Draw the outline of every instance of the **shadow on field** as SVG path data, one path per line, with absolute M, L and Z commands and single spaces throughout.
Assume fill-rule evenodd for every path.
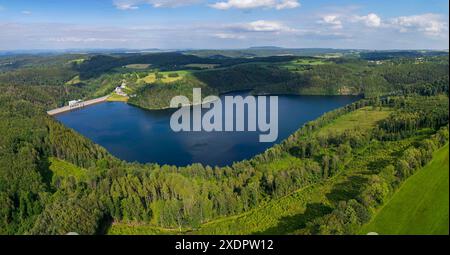
M 315 219 L 323 216 L 332 212 L 332 208 L 322 204 L 318 203 L 311 203 L 306 205 L 307 207 L 304 213 L 291 216 L 284 217 L 280 219 L 278 224 L 275 226 L 267 229 L 263 231 L 252 233 L 258 235 L 280 234 L 284 234 L 291 233 L 297 230 L 301 229 L 305 227 L 307 222 L 310 222 Z
M 367 178 L 360 176 L 351 176 L 346 181 L 339 183 L 335 185 L 334 186 L 330 193 L 329 192 L 326 196 L 331 202 L 336 203 L 340 202 L 341 201 L 347 201 L 347 200 L 356 198 L 360 193 L 361 189 L 368 180 Z
M 365 174 L 378 174 L 382 169 L 386 167 L 390 164 L 390 160 L 386 159 L 378 159 L 380 160 L 373 161 L 369 163 L 368 163 L 366 172 L 362 172 Z

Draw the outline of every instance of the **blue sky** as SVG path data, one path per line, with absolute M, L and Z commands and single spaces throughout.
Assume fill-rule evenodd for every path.
M 172 49 L 195 48 L 240 48 L 267 45 L 296 48 L 321 47 L 379 49 L 448 49 L 449 37 L 449 0 L 376 0 L 337 0 L 333 1 L 317 0 L 76 0 L 0 0 L 0 50 L 29 49 L 104 48 L 151 48 Z

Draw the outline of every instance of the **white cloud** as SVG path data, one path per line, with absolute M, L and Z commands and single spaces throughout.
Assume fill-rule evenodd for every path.
M 87 37 L 89 38 L 77 37 L 72 36 L 70 37 L 54 37 L 45 39 L 45 41 L 51 42 L 64 43 L 83 43 L 102 42 L 125 42 L 129 41 L 127 39 L 113 38 L 105 38 Z
M 211 5 L 210 6 L 215 9 L 226 10 L 234 8 L 239 9 L 244 9 L 265 8 L 270 8 L 279 10 L 284 9 L 289 9 L 296 8 L 302 6 L 298 0 L 227 0 L 225 1 L 218 2 Z
M 218 34 L 214 34 L 214 37 L 222 39 L 242 39 L 247 38 L 243 35 L 239 35 L 230 33 L 216 33 Z
M 33 13 L 30 11 L 25 10 L 21 12 L 23 15 L 30 15 Z
M 370 13 L 364 16 L 345 14 L 339 13 L 341 14 L 331 14 L 323 15 L 318 22 L 320 24 L 324 24 L 329 26 L 333 29 L 344 29 L 344 23 L 360 23 L 368 27 L 377 28 L 382 26 L 382 20 L 378 15 L 374 13 Z
M 114 5 L 116 6 L 116 8 L 120 10 L 134 10 L 140 8 L 136 6 L 131 4 L 123 3 L 118 3 Z
M 424 49 L 439 49 L 448 48 L 448 15 L 427 14 L 397 17 L 389 19 L 381 19 L 377 21 L 376 17 L 366 13 L 362 14 L 352 11 L 330 10 L 330 13 L 320 13 L 310 16 L 303 16 L 298 19 L 284 19 L 280 17 L 271 19 L 241 20 L 217 22 L 193 21 L 167 23 L 166 21 L 134 24 L 111 25 L 48 23 L 28 23 L 0 22 L 0 45 L 1 49 L 95 48 L 163 48 L 167 49 L 192 48 L 239 48 L 258 45 L 275 45 L 287 47 L 326 47 L 384 49 L 400 48 L 405 49 L 419 48 Z
M 296 30 L 283 24 L 282 22 L 276 21 L 259 20 L 253 22 L 235 25 L 235 26 L 230 27 L 244 32 L 292 32 Z
M 439 36 L 448 33 L 448 23 L 440 15 L 436 14 L 429 13 L 427 14 L 418 15 L 410 16 L 403 16 L 395 18 L 390 21 L 390 26 L 391 26 L 397 29 L 402 33 L 414 31 L 418 31 L 431 36 Z
M 331 14 L 332 15 L 327 15 L 323 16 L 321 20 L 318 21 L 319 24 L 323 24 L 330 25 L 335 29 L 342 29 L 343 27 L 342 22 L 339 15 Z
M 139 9 L 140 4 L 141 5 L 145 5 L 145 4 L 153 6 L 154 8 L 171 7 L 176 7 L 188 5 L 197 3 L 201 1 L 202 0 L 113 0 L 113 3 L 116 8 L 122 10 L 134 10 Z
M 362 22 L 365 26 L 370 27 L 376 28 L 381 26 L 382 25 L 382 21 L 380 17 L 377 14 L 373 13 L 369 13 L 368 15 L 362 16 L 355 16 L 351 18 L 351 21 L 356 22 Z

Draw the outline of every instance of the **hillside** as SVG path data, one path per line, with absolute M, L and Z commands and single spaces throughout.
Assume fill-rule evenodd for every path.
M 129 54 L 94 54 L 80 55 L 9 57 L 0 58 L 0 62 L 7 64 L 0 74 L 0 86 L 24 86 L 59 94 L 46 101 L 58 100 L 53 108 L 66 104 L 69 100 L 94 98 L 111 94 L 113 90 L 124 82 L 127 84 L 127 93 L 135 96 L 128 103 L 144 108 L 151 109 L 167 108 L 172 97 L 178 95 L 191 96 L 193 87 L 202 87 L 206 95 L 214 95 L 237 90 L 252 90 L 253 94 L 337 95 L 361 95 L 368 98 L 390 95 L 414 94 L 431 95 L 448 92 L 448 56 L 440 54 L 428 54 L 417 52 L 371 52 L 370 58 L 382 59 L 377 61 L 354 57 L 344 57 L 334 58 L 303 56 L 281 56 L 222 58 L 202 57 L 174 52 L 167 53 Z M 391 54 L 396 54 L 402 57 L 393 58 Z M 417 56 L 422 56 L 418 63 Z
M 271 58 L 262 62 L 243 63 L 204 70 L 187 70 L 177 65 L 177 70 L 163 71 L 150 65 L 127 62 L 136 56 L 125 56 L 126 67 L 107 66 L 111 58 L 100 57 L 98 72 L 89 78 L 82 78 L 80 65 L 92 65 L 90 56 L 51 59 L 36 57 L 11 70 L 5 70 L 0 73 L 0 133 L 0 202 L 1 206 L 0 234 L 63 234 L 70 232 L 87 234 L 122 233 L 179 233 L 235 233 L 354 234 L 371 219 L 372 215 L 388 201 L 401 184 L 432 159 L 432 152 L 448 142 L 448 59 L 431 57 L 422 64 L 415 64 L 413 59 L 395 59 L 385 64 L 376 65 L 360 60 L 338 59 L 332 60 Z M 371 92 L 375 95 L 328 113 L 302 127 L 281 143 L 254 157 L 225 167 L 213 167 L 196 164 L 186 167 L 122 162 L 102 148 L 45 114 L 47 109 L 66 103 L 70 99 L 93 97 L 108 94 L 125 81 L 128 93 L 138 93 L 136 98 L 156 108 L 163 107 L 171 94 L 191 93 L 191 88 L 199 83 L 213 93 L 242 87 L 241 78 L 254 87 L 254 93 L 295 93 L 306 88 L 312 93 L 347 93 L 350 89 L 338 90 L 343 84 L 365 92 L 372 85 Z M 358 88 L 360 77 L 372 81 Z M 156 103 L 147 98 L 161 98 Z M 192 79 L 190 84 L 184 83 L 185 79 Z M 286 77 L 294 79 L 284 83 Z M 305 79 L 306 83 L 300 83 L 298 79 Z M 174 62 L 168 62 L 168 70 Z
M 436 93 L 446 93 L 448 89 L 448 58 L 442 57 L 431 57 L 424 63 L 416 64 L 415 59 L 393 60 L 386 61 L 381 64 L 374 64 L 365 60 L 351 59 L 339 59 L 297 58 L 293 60 L 281 62 L 263 62 L 245 63 L 236 65 L 205 70 L 191 70 L 184 77 L 173 82 L 166 82 L 162 79 L 139 85 L 136 91 L 137 97 L 129 102 L 140 107 L 150 109 L 167 108 L 172 97 L 176 95 L 185 95 L 189 97 L 192 91 L 192 87 L 200 87 L 204 89 L 206 95 L 216 95 L 232 91 L 243 90 L 252 90 L 252 94 L 284 94 L 307 95 L 361 95 L 367 98 L 371 98 L 386 95 L 398 95 L 414 93 L 426 95 L 432 95 Z M 406 73 L 414 74 L 407 77 Z
M 411 138 L 397 141 L 366 144 L 354 152 L 355 156 L 348 160 L 338 174 L 328 179 L 309 185 L 280 198 L 265 202 L 256 208 L 244 213 L 211 221 L 194 228 L 172 229 L 163 229 L 147 224 L 130 224 L 119 222 L 113 223 L 107 234 L 197 234 L 206 235 L 217 234 L 221 235 L 244 234 L 355 234 L 363 223 L 371 218 L 371 207 L 376 208 L 396 191 L 395 176 L 391 169 L 398 159 L 395 155 L 407 154 L 414 148 L 414 144 L 430 136 L 426 133 L 422 134 L 418 133 Z M 387 118 L 390 110 L 370 110 L 370 108 L 363 108 L 343 115 L 313 133 L 319 137 L 329 135 L 335 132 L 335 127 L 341 127 L 337 133 L 353 132 L 371 133 L 380 121 Z M 329 215 L 338 214 L 343 210 L 349 210 L 349 208 L 357 213 L 355 217 L 360 218 L 354 222 L 342 223 L 325 220 Z M 285 170 L 300 164 L 295 157 L 283 157 L 282 160 L 278 160 L 267 165 L 271 169 Z M 371 185 L 380 185 L 386 189 L 379 199 L 380 201 L 373 203 L 372 197 L 365 197 L 371 192 Z M 446 205 L 445 201 L 436 201 L 438 206 Z M 448 169 L 448 162 L 446 166 L 438 165 L 443 170 Z M 355 118 L 359 118 L 359 122 L 350 121 Z M 443 155 L 441 150 L 435 155 Z M 440 158 L 436 158 L 431 162 L 436 162 Z M 356 200 L 361 201 L 368 200 L 359 204 Z M 391 218 L 389 222 L 396 221 Z M 402 192 L 402 188 L 397 192 Z
M 382 207 L 371 222 L 362 229 L 361 233 L 376 232 L 383 235 L 448 235 L 449 233 L 449 163 L 449 147 L 447 143 L 445 147 L 434 153 L 433 160 L 404 183 L 399 190 L 386 205 Z

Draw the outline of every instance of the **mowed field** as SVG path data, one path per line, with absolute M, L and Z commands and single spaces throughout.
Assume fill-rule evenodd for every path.
M 339 118 L 326 126 L 319 131 L 317 135 L 326 135 L 329 133 L 336 133 L 336 134 L 344 132 L 346 130 L 357 128 L 362 130 L 366 130 L 370 129 L 374 127 L 378 121 L 382 120 L 388 117 L 392 110 L 386 109 L 372 109 L 372 107 L 365 107 L 352 112 L 351 114 L 347 114 Z
M 150 84 L 159 81 L 163 83 L 169 83 L 174 82 L 180 80 L 189 73 L 189 71 L 181 70 L 180 71 L 176 71 L 160 72 L 157 74 L 161 76 L 158 80 L 155 72 L 150 73 L 145 77 L 140 80 L 142 80 L 146 83 Z M 172 77 L 170 76 L 174 74 L 178 75 L 176 77 Z
M 110 102 L 127 102 L 129 98 L 125 96 L 122 96 L 115 93 L 113 93 L 108 97 L 107 101 Z
M 449 235 L 449 144 L 435 153 L 433 159 L 430 163 L 408 179 L 391 199 L 378 213 L 370 223 L 363 228 L 362 233 L 375 232 L 385 235 L 420 235 L 424 234 Z
M 282 67 L 286 68 L 291 71 L 296 71 L 298 67 L 307 66 L 322 65 L 331 63 L 320 59 L 301 59 L 299 60 L 295 60 L 285 63 L 281 64 Z

